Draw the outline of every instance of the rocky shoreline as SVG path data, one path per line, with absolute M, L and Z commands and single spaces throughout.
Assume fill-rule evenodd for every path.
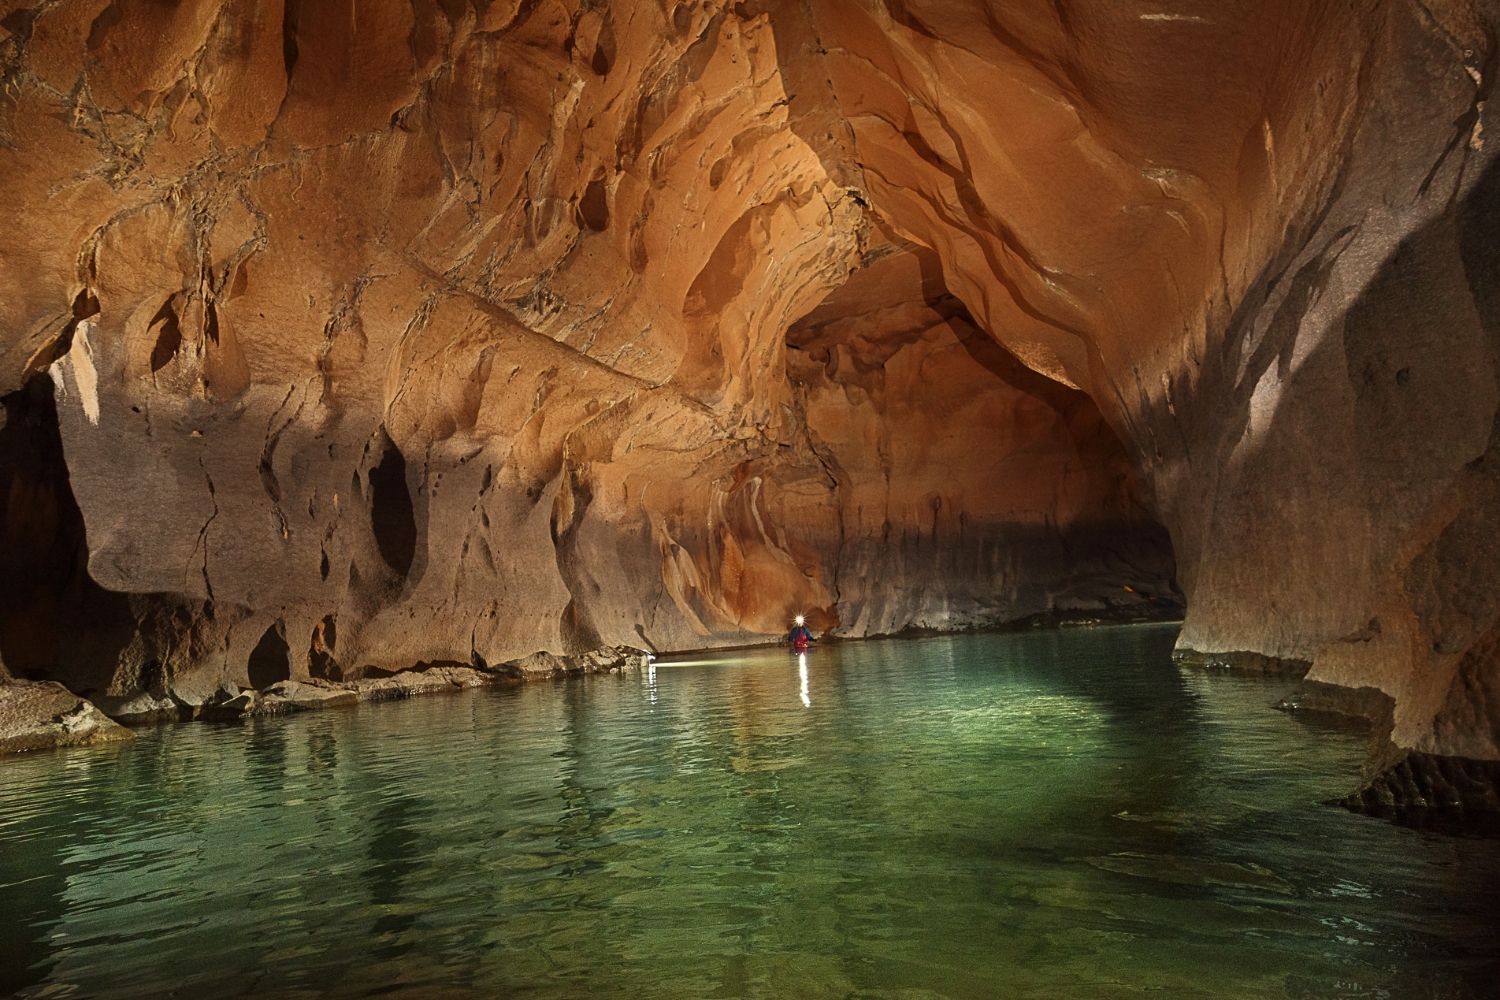
M 606 647 L 582 654 L 562 656 L 542 651 L 503 664 L 478 666 L 455 663 L 423 663 L 403 671 L 342 682 L 317 678 L 279 681 L 263 690 L 223 687 L 194 705 L 172 691 L 160 697 L 145 693 L 128 698 L 100 698 L 97 705 L 52 681 L 0 680 L 0 754 L 134 739 L 132 727 L 182 721 L 232 721 L 242 718 L 265 717 L 535 681 L 637 670 L 649 664 L 651 653 L 631 647 Z M 1365 719 L 1371 723 L 1371 758 L 1363 787 L 1328 804 L 1410 825 L 1492 829 L 1500 812 L 1500 770 L 1491 762 L 1444 758 L 1400 749 L 1389 741 L 1392 699 L 1368 687 L 1355 691 L 1304 680 L 1307 664 L 1250 653 L 1206 653 L 1180 649 L 1172 658 L 1181 667 L 1280 677 L 1303 681 L 1295 691 L 1273 706 L 1277 710 Z M 1023 631 L 1038 627 L 1094 627 L 1121 624 L 1164 623 L 1162 618 L 1115 620 L 1033 616 L 1000 631 Z
M 561 656 L 543 651 L 495 666 L 475 666 L 453 663 L 420 664 L 406 671 L 346 681 L 313 679 L 280 681 L 262 690 L 222 687 L 200 702 L 191 704 L 172 691 L 160 697 L 145 693 L 128 699 L 103 697 L 95 704 L 53 681 L 0 681 L 0 754 L 130 739 L 135 735 L 130 727 L 193 720 L 225 721 L 339 707 L 534 681 L 636 670 L 648 664 L 648 653 L 629 647 L 607 647 L 581 654 Z
M 22 681 L 0 682 L 0 754 L 57 747 L 86 745 L 134 738 L 133 731 L 109 718 L 90 702 L 68 691 L 63 685 L 49 681 Z
M 201 699 L 177 689 L 85 699 L 55 681 L 9 680 L 0 672 L 0 754 L 134 738 L 132 727 L 191 721 L 227 722 L 242 718 L 264 717 L 520 683 L 637 670 L 646 666 L 653 654 L 630 646 L 607 646 L 581 654 L 559 655 L 543 651 L 499 664 L 419 663 L 408 669 L 388 673 L 371 668 L 359 679 L 335 680 L 312 677 L 279 681 L 259 690 L 226 682 Z M 1137 608 L 1109 612 L 1052 612 L 1036 614 L 991 627 L 943 631 L 909 628 L 897 634 L 859 638 L 917 638 L 929 635 L 1175 622 L 1178 617 L 1161 611 L 1143 616 Z
M 332 708 L 535 681 L 637 670 L 646 666 L 652 654 L 630 646 L 607 646 L 583 654 L 559 655 L 543 651 L 499 664 L 421 663 L 395 673 L 366 669 L 366 676 L 345 681 L 311 677 L 279 681 L 259 690 L 226 682 L 201 699 L 181 689 L 85 699 L 55 681 L 10 680 L 0 673 L 0 754 L 134 738 L 133 727 L 190 721 L 222 722 Z M 1175 620 L 1155 614 L 1142 617 L 1137 609 L 1125 609 L 1114 614 L 1041 613 L 989 628 L 949 631 L 908 629 L 896 635 L 862 638 L 906 638 L 980 631 L 1028 631 L 1038 628 L 1095 627 L 1123 624 L 1156 624 Z

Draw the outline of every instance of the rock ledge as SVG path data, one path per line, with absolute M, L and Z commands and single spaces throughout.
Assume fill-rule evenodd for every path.
M 542 651 L 500 664 L 422 663 L 406 670 L 389 673 L 368 668 L 364 677 L 339 681 L 316 678 L 283 680 L 260 690 L 238 688 L 230 683 L 199 704 L 191 704 L 174 695 L 159 699 L 144 694 L 128 701 L 105 704 L 114 718 L 137 724 L 187 720 L 230 721 L 238 718 L 280 715 L 300 711 L 347 706 L 365 702 L 389 701 L 430 694 L 452 693 L 471 688 L 639 669 L 649 661 L 646 652 L 629 647 L 606 647 L 579 655 L 558 655 Z
M 0 684 L 0 754 L 65 746 L 85 745 L 134 738 L 131 730 L 111 720 L 90 702 L 70 692 L 59 683 L 47 681 L 16 681 Z

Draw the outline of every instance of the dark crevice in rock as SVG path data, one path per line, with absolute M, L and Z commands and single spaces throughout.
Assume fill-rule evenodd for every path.
M 579 544 L 578 531 L 593 500 L 592 485 L 575 470 L 569 470 L 564 476 L 562 487 L 554 504 L 551 529 L 558 571 L 571 597 L 559 617 L 559 632 L 565 653 L 574 655 L 605 646 L 589 612 L 586 601 L 600 589 L 594 586 L 586 564 L 587 556 Z
M 275 451 L 281 436 L 290 425 L 296 420 L 301 408 L 278 427 L 272 427 L 296 388 L 289 388 L 287 393 L 281 404 L 273 414 L 267 428 L 267 432 L 257 468 L 264 489 L 269 499 L 275 504 L 279 504 L 282 497 L 280 485 L 274 470 Z
M 157 329 L 158 333 L 150 357 L 150 366 L 153 373 L 158 372 L 177 357 L 182 341 L 178 315 L 174 307 L 173 298 L 169 297 L 163 303 L 161 307 L 148 323 L 148 328 Z
M 197 542 L 194 549 L 194 556 L 202 552 L 200 572 L 208 601 L 213 602 L 214 595 L 210 573 L 209 560 L 210 543 L 209 531 L 220 512 L 214 483 L 200 455 L 198 463 L 203 474 L 213 510 L 200 529 Z M 184 590 L 187 590 L 186 581 L 188 570 L 184 569 Z
M 285 632 L 285 623 L 279 619 L 266 629 L 250 655 L 248 662 L 248 678 L 251 686 L 259 690 L 264 690 L 279 682 L 290 680 L 290 654 Z
M 587 184 L 583 196 L 579 199 L 577 222 L 581 228 L 586 228 L 594 232 L 601 232 L 608 228 L 610 215 L 607 200 L 606 184 L 604 180 L 594 180 Z
M 383 431 L 379 436 L 383 448 L 379 462 L 369 470 L 371 525 L 382 560 L 400 576 L 405 577 L 410 573 L 416 553 L 417 531 L 413 502 L 407 485 L 405 456 Z
M 299 48 L 297 38 L 302 0 L 285 0 L 283 11 L 282 44 L 284 68 L 289 92 L 292 75 L 299 58 Z
M 217 309 L 213 302 L 207 302 L 205 306 L 205 333 L 211 342 L 216 346 L 220 346 L 220 333 Z
M 310 643 L 308 658 L 309 675 L 314 678 L 337 681 L 343 679 L 343 673 L 334 656 L 337 638 L 336 625 L 336 615 L 328 614 L 315 626 Z
M 88 552 L 83 518 L 73 495 L 59 431 L 53 381 L 47 373 L 33 375 L 21 389 L 1 397 L 6 419 L 0 430 L 0 650 L 0 657 L 16 677 L 58 679 L 86 696 L 106 688 L 121 652 L 130 643 L 136 627 L 128 596 L 104 590 L 87 574 Z
M 124 13 L 120 0 L 112 0 L 109 4 L 92 22 L 86 44 L 87 48 L 92 52 L 101 48 L 109 32 L 121 22 Z

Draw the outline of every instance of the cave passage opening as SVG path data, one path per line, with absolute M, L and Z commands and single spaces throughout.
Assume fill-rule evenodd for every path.
M 879 575 L 922 596 L 883 595 L 857 581 L 843 587 L 844 621 L 858 621 L 880 601 L 893 630 L 982 626 L 1038 615 L 1045 619 L 1180 619 L 1185 608 L 1170 535 L 1138 492 L 1132 455 L 1088 394 L 1032 370 L 979 325 L 964 302 L 950 290 L 935 251 L 895 237 L 867 252 L 866 263 L 785 332 L 787 372 L 812 449 L 839 487 L 846 540 L 882 550 L 849 567 L 863 576 L 874 559 Z

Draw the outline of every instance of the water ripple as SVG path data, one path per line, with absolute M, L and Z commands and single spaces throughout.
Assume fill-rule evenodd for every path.
M 777 650 L 657 665 L 655 671 L 218 726 L 186 725 L 146 731 L 131 745 L 26 755 L 0 762 L 0 995 L 120 997 L 160 996 L 394 997 L 612 994 L 646 997 L 1097 997 L 1157 993 L 1177 997 L 1485 996 L 1497 967 L 1497 846 L 1416 833 L 1317 804 L 1357 782 L 1365 736 L 1348 728 L 1318 729 L 1266 708 L 1281 694 L 1276 682 L 1179 672 L 1170 662 L 1171 630 L 1141 628 L 850 644 L 818 649 L 801 662 Z

